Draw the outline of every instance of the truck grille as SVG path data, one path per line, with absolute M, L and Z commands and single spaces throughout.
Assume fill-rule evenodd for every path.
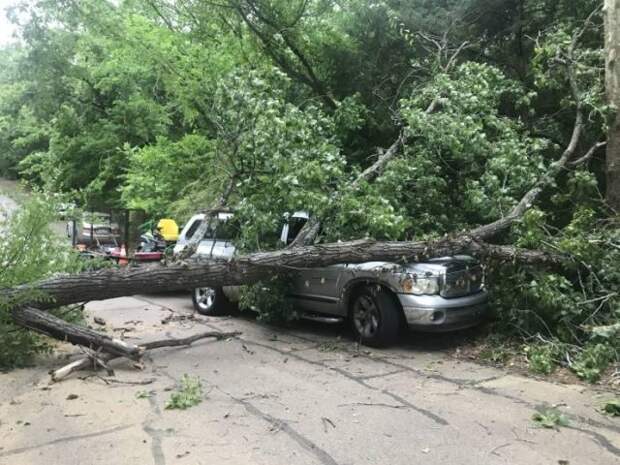
M 454 262 L 446 265 L 446 272 L 440 294 L 443 298 L 454 298 L 476 293 L 480 291 L 483 285 L 484 275 L 482 268 L 479 264 L 469 264 L 461 262 Z

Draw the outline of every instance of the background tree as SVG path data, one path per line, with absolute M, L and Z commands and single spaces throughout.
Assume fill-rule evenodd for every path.
M 549 366 L 569 360 L 610 360 L 617 349 L 612 333 L 618 322 L 618 219 L 609 212 L 615 182 L 607 182 L 609 205 L 604 203 L 605 176 L 614 176 L 601 157 L 609 120 L 605 95 L 602 0 L 560 1 L 508 0 L 335 0 L 229 0 L 205 2 L 149 0 L 103 1 L 43 0 L 24 4 L 15 19 L 20 22 L 21 44 L 3 51 L 8 63 L 0 72 L 0 166 L 5 173 L 21 176 L 37 187 L 106 206 L 144 208 L 153 219 L 171 214 L 181 222 L 197 209 L 214 204 L 227 189 L 241 232 L 238 244 L 248 252 L 275 247 L 274 233 L 284 211 L 307 210 L 322 221 L 318 240 L 376 239 L 441 241 L 445 235 L 488 260 L 494 309 L 500 314 L 495 329 L 541 351 Z M 476 241 L 494 239 L 494 252 L 526 248 L 544 254 L 561 253 L 584 265 L 577 276 L 519 263 L 499 262 L 475 249 Z M 601 372 L 583 368 L 583 376 L 596 377 Z M 540 338 L 554 342 L 539 348 Z
M 605 38 L 606 60 L 606 79 L 607 97 L 612 109 L 608 134 L 607 157 L 607 200 L 609 204 L 616 212 L 620 212 L 620 118 L 619 114 L 620 108 L 620 0 L 605 0 Z

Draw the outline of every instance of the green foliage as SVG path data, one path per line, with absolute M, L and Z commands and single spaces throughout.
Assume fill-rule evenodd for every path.
M 170 214 L 180 221 L 213 204 L 230 184 L 233 188 L 227 204 L 235 207 L 240 251 L 274 249 L 283 214 L 303 210 L 322 218 L 322 239 L 337 240 L 366 237 L 393 240 L 435 238 L 504 217 L 561 154 L 573 131 L 575 104 L 566 64 L 571 62 L 587 116 L 577 155 L 604 135 L 610 110 L 603 100 L 601 13 L 588 17 L 600 4 L 600 0 L 568 1 L 413 0 L 406 2 L 353 0 L 346 2 L 263 0 L 237 2 L 235 10 L 217 2 L 101 1 L 84 0 L 79 3 L 33 2 L 20 11 L 24 43 L 0 51 L 0 175 L 19 175 L 47 191 L 60 192 L 92 204 L 145 209 L 152 218 Z M 600 200 L 604 167 L 596 157 L 587 165 L 562 172 L 518 225 L 497 240 L 525 247 L 563 253 L 575 259 L 572 269 L 549 272 L 513 264 L 489 263 L 487 276 L 501 338 L 516 338 L 527 344 L 531 370 L 548 373 L 560 362 L 593 381 L 607 364 L 618 360 L 617 327 L 620 315 L 620 228 Z M 260 309 L 264 318 L 291 315 L 275 280 L 246 288 L 242 305 Z M 376 147 L 389 147 L 402 129 L 408 141 L 373 182 L 350 183 L 377 158 Z M 505 359 L 501 341 L 486 354 L 497 364 Z M 29 276 L 17 270 L 15 283 Z M 436 31 L 451 31 L 444 38 L 436 37 Z M 459 57 L 452 54 L 466 41 Z M 575 31 L 580 36 L 571 52 Z
M 136 392 L 135 397 L 138 399 L 147 399 L 151 397 L 153 393 L 150 391 L 143 390 Z
M 603 405 L 601 409 L 605 414 L 615 417 L 620 416 L 620 399 L 613 399 L 606 401 Z
M 237 200 L 237 217 L 240 223 L 241 236 L 239 240 L 240 248 L 254 250 L 275 245 L 273 234 L 279 229 L 283 213 L 305 210 L 321 215 L 329 205 L 331 191 L 335 190 L 341 182 L 346 161 L 339 150 L 333 132 L 333 120 L 316 106 L 311 105 L 301 108 L 286 101 L 285 92 L 291 81 L 281 73 L 273 69 L 266 73 L 244 70 L 228 75 L 218 87 L 214 96 L 214 119 L 218 128 L 218 161 L 214 171 L 231 172 L 235 183 L 234 196 Z
M 205 167 L 214 162 L 214 143 L 202 136 L 196 135 L 187 135 L 175 143 L 163 137 L 157 139 L 156 143 L 137 149 L 125 146 L 129 163 L 125 180 L 122 190 L 122 198 L 127 208 L 143 210 L 154 217 L 170 213 L 171 204 L 178 198 L 186 195 L 185 191 L 188 186 L 188 181 L 200 179 Z
M 192 377 L 186 374 L 184 374 L 180 381 L 180 386 L 177 392 L 172 393 L 169 400 L 165 404 L 165 409 L 179 409 L 184 410 L 194 406 L 202 402 L 203 398 L 202 384 L 198 377 Z
M 556 408 L 542 408 L 532 416 L 532 419 L 535 423 L 537 425 L 544 428 L 552 429 L 556 429 L 562 426 L 569 426 L 569 421 L 567 417 Z
M 266 281 L 259 282 L 252 285 L 244 286 L 241 289 L 239 305 L 241 309 L 250 310 L 258 312 L 260 320 L 268 322 L 283 322 L 292 320 L 297 318 L 297 314 L 290 300 L 286 298 L 291 289 L 290 281 L 278 277 L 274 277 Z
M 459 66 L 453 74 L 440 73 L 410 97 L 401 100 L 401 112 L 406 124 L 405 130 L 411 142 L 404 148 L 405 155 L 390 162 L 381 177 L 373 184 L 364 184 L 342 197 L 339 215 L 334 224 L 341 237 L 358 237 L 364 233 L 377 238 L 399 239 L 435 235 L 483 222 L 501 215 L 510 209 L 521 195 L 532 185 L 545 167 L 542 153 L 548 145 L 545 141 L 529 135 L 524 125 L 500 113 L 499 104 L 505 96 L 515 100 L 526 98 L 517 83 L 508 79 L 498 70 L 490 66 L 470 62 Z M 439 110 L 429 114 L 425 110 L 434 99 Z
M 558 363 L 558 358 L 561 354 L 561 349 L 557 345 L 540 343 L 533 345 L 529 345 L 524 348 L 530 370 L 536 373 L 548 375 L 554 370 Z
M 572 76 L 579 89 L 583 89 L 581 97 L 583 104 L 590 110 L 589 114 L 590 122 L 596 122 L 600 128 L 606 124 L 608 108 L 605 102 L 604 82 L 601 78 L 601 71 L 604 67 L 605 51 L 600 45 L 595 43 L 591 46 L 580 44 L 572 45 L 576 27 L 572 24 L 563 23 L 555 25 L 547 32 L 542 41 L 538 41 L 533 53 L 532 66 L 532 73 L 537 86 L 547 92 L 563 92 L 566 88 L 570 88 L 570 77 Z M 562 104 L 566 107 L 574 105 L 571 93 L 564 94 Z M 571 66 L 568 72 L 568 61 L 574 61 L 580 64 L 576 66 Z M 591 33 L 586 28 L 583 33 Z M 573 47 L 572 56 L 568 57 Z
M 8 288 L 21 284 L 27 284 L 60 272 L 71 272 L 78 271 L 81 265 L 77 256 L 61 238 L 56 237 L 49 227 L 49 223 L 54 219 L 53 207 L 47 198 L 35 196 L 11 215 L 6 222 L 0 222 L 0 233 L 3 238 L 0 242 L 0 262 L 3 266 L 0 270 L 0 288 Z M 12 307 L 27 299 L 31 301 L 33 297 L 42 301 L 48 300 L 44 294 L 33 295 L 32 291 L 26 290 L 10 298 L 4 297 L 0 298 L 0 368 L 10 368 L 23 366 L 31 362 L 35 355 L 50 350 L 46 339 L 34 333 L 29 332 L 14 325 L 9 312 Z M 59 309 L 57 315 L 75 321 L 81 319 L 81 314 Z
M 577 359 L 572 363 L 571 367 L 580 378 L 592 383 L 598 381 L 602 374 L 613 360 L 618 360 L 618 353 L 610 344 L 599 343 L 587 345 L 578 355 Z
M 532 371 L 548 373 L 559 363 L 565 364 L 581 378 L 591 382 L 596 382 L 610 364 L 619 360 L 617 329 L 620 301 L 617 291 L 620 287 L 620 275 L 617 265 L 620 255 L 618 248 L 619 234 L 616 220 L 606 220 L 601 212 L 592 209 L 588 200 L 585 207 L 574 205 L 574 213 L 561 230 L 551 223 L 559 221 L 552 215 L 545 215 L 539 210 L 531 210 L 514 232 L 517 244 L 523 246 L 564 252 L 581 264 L 582 270 L 567 274 L 563 274 L 504 265 L 492 277 L 495 307 L 499 315 L 498 328 L 504 332 L 521 336 L 529 339 L 538 334 L 542 334 L 548 343 L 531 345 L 528 360 Z M 587 267 L 587 272 L 583 272 L 583 265 Z

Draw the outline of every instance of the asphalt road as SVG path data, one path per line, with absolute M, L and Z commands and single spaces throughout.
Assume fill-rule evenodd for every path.
M 218 342 L 204 340 L 189 348 L 163 349 L 148 354 L 142 371 L 121 360 L 113 365 L 117 376 L 83 374 L 49 386 L 47 370 L 63 365 L 78 352 L 75 347 L 61 345 L 54 356 L 40 360 L 36 367 L 0 375 L 0 464 L 247 464 L 282 465 L 413 464 L 608 465 L 620 463 L 620 423 L 597 412 L 600 401 L 611 396 L 582 386 L 552 384 L 449 357 L 458 339 L 409 336 L 399 347 L 387 350 L 370 350 L 358 347 L 341 328 L 303 322 L 285 329 L 260 324 L 248 317 L 208 318 L 194 315 L 187 294 L 116 299 L 88 304 L 89 313 L 106 319 L 106 330 L 136 342 L 171 336 L 185 336 L 210 329 L 243 331 L 241 338 Z M 202 403 L 185 411 L 165 409 L 165 404 L 184 373 L 200 378 L 204 391 Z M 537 408 L 553 404 L 569 418 L 569 426 L 555 430 L 536 427 L 530 419 Z
M 5 221 L 7 217 L 19 207 L 19 203 L 5 194 L 10 193 L 22 202 L 27 199 L 29 195 L 25 189 L 19 185 L 19 182 L 0 178 L 0 231 L 2 227 L 1 224 Z M 62 239 L 67 239 L 66 232 L 66 221 L 57 220 L 49 224 L 49 226 L 52 232 Z

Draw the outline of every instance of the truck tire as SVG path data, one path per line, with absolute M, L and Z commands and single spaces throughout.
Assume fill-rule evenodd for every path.
M 201 288 L 195 288 L 192 292 L 192 300 L 194 308 L 200 314 L 208 316 L 217 316 L 228 315 L 232 313 L 234 305 L 229 300 L 224 293 L 221 287 L 212 288 L 208 287 Z
M 374 347 L 384 347 L 397 342 L 402 329 L 402 311 L 393 294 L 380 286 L 372 285 L 363 288 L 355 294 L 351 302 L 351 324 L 356 337 L 362 344 Z

